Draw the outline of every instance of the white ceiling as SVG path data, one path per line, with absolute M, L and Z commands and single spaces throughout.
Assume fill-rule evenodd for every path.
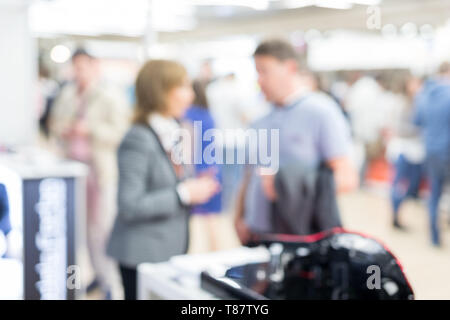
M 216 22 L 225 22 L 237 19 L 251 19 L 272 16 L 295 9 L 315 7 L 322 8 L 335 8 L 334 10 L 348 10 L 362 5 L 376 5 L 383 2 L 379 0 L 33 0 L 31 5 L 30 12 L 30 24 L 33 32 L 40 35 L 51 34 L 102 35 L 142 36 L 148 27 L 160 32 L 170 32 L 194 30 L 205 23 Z

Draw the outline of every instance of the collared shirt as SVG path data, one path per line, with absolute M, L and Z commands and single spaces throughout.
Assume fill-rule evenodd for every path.
M 291 105 L 295 103 L 305 96 L 310 92 L 311 92 L 310 88 L 306 86 L 300 86 L 299 88 L 289 95 L 284 99 L 284 104 L 282 107 Z
M 154 113 L 149 116 L 148 122 L 157 135 L 166 153 L 170 154 L 177 142 L 175 132 L 181 128 L 179 123 L 175 119 L 171 117 L 166 117 L 158 113 Z M 182 182 L 177 185 L 176 190 L 180 199 L 183 204 L 188 205 L 191 201 L 189 192 L 184 184 Z
M 175 119 L 170 117 L 166 117 L 158 113 L 154 113 L 149 116 L 149 124 L 157 134 L 161 142 L 163 147 L 166 152 L 171 152 L 172 148 L 173 148 L 177 141 L 174 139 L 176 135 L 173 133 L 180 129 L 180 125 Z

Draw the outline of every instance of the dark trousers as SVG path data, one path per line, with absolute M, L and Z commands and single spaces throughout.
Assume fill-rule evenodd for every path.
M 137 270 L 134 268 L 126 267 L 122 265 L 120 265 L 120 272 L 122 280 L 122 282 L 124 290 L 125 300 L 136 300 L 137 296 Z

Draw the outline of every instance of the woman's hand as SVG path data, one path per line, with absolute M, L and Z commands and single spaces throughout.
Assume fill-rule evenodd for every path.
M 332 159 L 328 161 L 328 165 L 330 166 L 333 171 L 336 185 L 336 189 L 338 193 L 344 193 L 354 191 L 358 187 L 359 183 L 359 177 L 356 170 L 355 170 L 353 165 L 348 158 L 337 158 L 336 159 Z
M 220 191 L 220 185 L 218 181 L 213 176 L 209 175 L 202 175 L 201 177 L 188 179 L 181 183 L 183 188 L 188 192 L 189 196 L 189 204 L 193 205 L 206 203 L 208 201 L 216 194 Z
M 73 124 L 73 125 L 62 132 L 62 137 L 65 139 L 70 139 L 74 137 L 87 137 L 89 134 L 89 130 L 86 124 L 82 121 L 77 121 L 77 122 Z

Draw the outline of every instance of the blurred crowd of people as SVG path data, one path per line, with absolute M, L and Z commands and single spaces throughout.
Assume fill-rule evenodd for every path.
M 428 200 L 431 239 L 434 246 L 441 245 L 438 222 L 439 203 L 449 176 L 450 164 L 449 160 L 450 150 L 449 128 L 450 102 L 447 97 L 450 91 L 449 63 L 443 63 L 436 74 L 425 77 L 418 77 L 404 71 L 390 72 L 383 72 L 370 76 L 354 73 L 349 78 L 348 87 L 339 87 L 338 92 L 346 92 L 341 100 L 350 120 L 356 151 L 360 149 L 359 163 L 361 182 L 367 181 L 369 166 L 378 160 L 386 160 L 392 168 L 388 177 L 391 184 L 390 190 L 393 216 L 393 226 L 398 229 L 406 230 L 405 224 L 400 223 L 399 214 L 401 205 L 406 198 L 420 199 L 420 194 L 429 193 Z
M 185 68 L 177 62 L 164 60 L 150 60 L 141 67 L 135 82 L 135 105 L 132 109 L 123 92 L 101 81 L 98 60 L 83 49 L 76 50 L 72 56 L 73 78 L 59 87 L 43 72 L 40 79 L 43 104 L 40 121 L 42 132 L 62 156 L 85 163 L 89 169 L 87 180 L 87 226 L 88 246 L 95 277 L 89 288 L 100 287 L 106 298 L 121 299 L 123 286 L 126 299 L 136 299 L 136 268 L 139 263 L 164 261 L 175 255 L 188 252 L 188 223 L 190 214 L 200 215 L 204 219 L 211 250 L 218 249 L 218 213 L 232 213 L 237 235 L 244 245 L 259 233 L 310 233 L 341 224 L 335 198 L 336 193 L 351 191 L 366 184 L 376 162 L 385 160 L 393 169 L 390 177 L 393 227 L 405 230 L 405 225 L 399 216 L 401 205 L 406 198 L 419 198 L 423 190 L 428 190 L 431 241 L 435 245 L 440 245 L 439 224 L 439 201 L 450 176 L 450 65 L 444 63 L 437 74 L 424 79 L 404 71 L 346 72 L 335 74 L 315 74 L 300 64 L 298 54 L 290 44 L 281 40 L 267 40 L 258 46 L 254 54 L 259 87 L 267 102 L 256 94 L 254 100 L 242 95 L 234 72 L 218 78 L 213 74 L 210 61 L 204 62 L 196 79 L 191 80 Z M 239 129 L 279 129 L 279 153 L 280 165 L 278 173 L 262 173 L 257 166 L 228 161 L 212 164 L 204 161 L 188 166 L 174 162 L 172 153 L 181 143 L 173 139 L 173 133 L 181 129 L 192 130 L 196 122 L 202 122 L 202 133 L 212 128 L 231 132 L 221 141 L 213 141 L 222 154 L 237 154 L 247 143 L 232 133 Z M 210 145 L 202 140 L 200 150 L 205 151 Z M 284 215 L 293 220 L 279 220 Z M 306 212 L 312 216 L 306 220 Z

